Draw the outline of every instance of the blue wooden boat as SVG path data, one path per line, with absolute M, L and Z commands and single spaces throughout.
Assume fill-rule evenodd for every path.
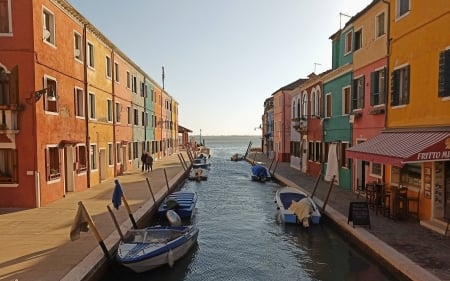
M 190 191 L 179 191 L 168 195 L 158 208 L 158 214 L 161 218 L 165 217 L 168 210 L 173 210 L 179 215 L 181 219 L 189 219 L 193 216 L 197 200 L 197 193 Z
M 271 179 L 271 175 L 269 171 L 266 167 L 262 165 L 257 164 L 251 167 L 251 177 L 253 181 L 258 181 L 263 182 L 272 180 Z
M 144 272 L 167 264 L 172 267 L 175 262 L 187 254 L 191 247 L 196 243 L 199 231 L 197 227 L 193 225 L 187 226 L 154 226 L 141 229 L 132 229 L 127 232 L 124 239 L 119 244 L 117 252 L 117 260 L 123 265 L 138 273 Z
M 286 223 L 296 223 L 303 224 L 303 226 L 308 227 L 310 223 L 315 224 L 319 224 L 321 216 L 319 209 L 315 203 L 307 194 L 296 188 L 290 187 L 284 187 L 277 190 L 275 198 L 275 201 L 279 210 L 281 220 Z

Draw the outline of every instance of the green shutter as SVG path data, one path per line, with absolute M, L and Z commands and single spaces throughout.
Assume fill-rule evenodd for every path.
M 395 106 L 399 104 L 399 70 L 396 70 L 392 72 L 391 77 L 391 106 Z
M 375 95 L 377 91 L 378 85 L 378 81 L 377 76 L 378 78 L 378 72 L 375 71 L 371 73 L 370 88 L 370 105 L 372 106 L 376 104 L 375 97 L 376 99 Z
M 439 64 L 439 70 L 438 91 L 438 96 L 441 97 L 446 97 L 450 96 L 450 50 L 447 50 L 440 53 Z

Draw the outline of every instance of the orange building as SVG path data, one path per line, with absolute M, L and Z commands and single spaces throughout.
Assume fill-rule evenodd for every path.
M 105 180 L 110 179 L 137 165 L 145 143 L 145 81 L 151 78 L 107 39 L 65 0 L 5 0 L 0 3 L 0 207 L 38 207 L 63 198 L 67 193 L 84 190 Z M 172 116 L 171 121 L 178 125 L 178 115 Z M 161 139 L 150 140 L 155 143 L 161 143 Z

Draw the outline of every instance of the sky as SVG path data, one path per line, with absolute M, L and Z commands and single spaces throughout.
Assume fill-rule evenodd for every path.
M 164 88 L 179 104 L 179 125 L 191 130 L 193 135 L 261 135 L 260 126 L 264 109 L 264 101 L 280 88 L 300 78 L 305 78 L 313 72 L 320 73 L 331 68 L 331 41 L 329 37 L 342 27 L 348 19 L 366 7 L 372 0 L 153 0 L 68 0 L 85 18 L 162 87 L 162 66 L 165 73 Z

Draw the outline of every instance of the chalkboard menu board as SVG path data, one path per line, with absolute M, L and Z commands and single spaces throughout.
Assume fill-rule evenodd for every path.
M 349 210 L 348 215 L 348 222 L 349 224 L 351 220 L 353 224 L 353 228 L 356 225 L 367 225 L 371 228 L 370 221 L 369 210 L 367 202 L 350 202 Z

